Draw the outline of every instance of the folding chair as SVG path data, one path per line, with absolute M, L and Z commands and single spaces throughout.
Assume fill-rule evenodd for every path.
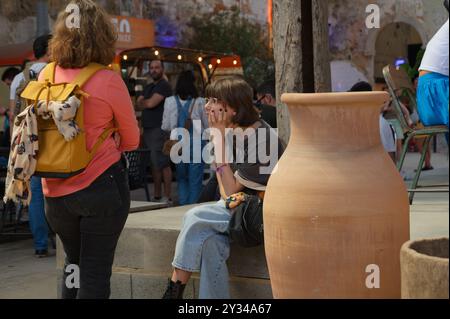
M 431 140 L 438 134 L 443 134 L 448 133 L 448 127 L 444 125 L 432 126 L 428 126 L 421 128 L 411 128 L 408 124 L 402 111 L 400 103 L 400 94 L 406 95 L 410 102 L 409 106 L 411 111 L 417 111 L 417 107 L 415 93 L 412 83 L 405 71 L 392 65 L 388 65 L 383 68 L 383 74 L 391 96 L 393 100 L 393 104 L 397 122 L 401 131 L 396 134 L 404 137 L 404 141 L 401 154 L 397 164 L 397 169 L 401 171 L 408 148 L 409 142 L 415 137 L 421 137 L 425 138 L 420 158 L 417 169 L 409 190 L 409 198 L 411 205 L 413 200 L 415 192 L 419 192 L 418 187 L 418 183 L 427 151 Z M 448 192 L 448 187 L 446 190 L 442 189 L 430 189 L 429 192 Z M 442 186 L 449 186 L 448 185 L 439 185 Z
M 146 149 L 139 149 L 134 151 L 126 152 L 125 155 L 128 159 L 129 165 L 128 173 L 130 190 L 144 188 L 147 200 L 149 202 L 151 201 L 147 183 L 147 168 L 150 162 L 150 150 Z

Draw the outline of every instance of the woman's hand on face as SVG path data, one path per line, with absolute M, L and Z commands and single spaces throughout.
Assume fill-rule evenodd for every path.
M 226 129 L 228 125 L 227 116 L 226 118 L 227 113 L 227 109 L 225 108 L 221 108 L 217 110 L 211 110 L 208 115 L 208 120 L 210 128 L 214 128 L 220 131 L 223 138 L 225 135 L 225 129 Z

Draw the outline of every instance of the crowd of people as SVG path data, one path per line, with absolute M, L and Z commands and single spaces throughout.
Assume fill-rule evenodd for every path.
M 9 98 L 10 104 L 6 107 L 1 107 L 0 112 L 4 117 L 4 131 L 1 143 L 2 147 L 9 147 L 11 143 L 12 124 L 14 121 L 15 117 L 23 111 L 25 107 L 24 101 L 20 96 L 23 90 L 31 80 L 37 80 L 39 74 L 49 61 L 48 47 L 48 43 L 51 38 L 49 34 L 37 38 L 33 44 L 33 52 L 36 60 L 33 63 L 26 66 L 23 71 L 13 67 L 5 70 L 2 76 L 2 81 L 8 85 L 10 93 Z M 41 177 L 33 176 L 30 182 L 33 195 L 28 208 L 29 225 L 33 236 L 35 255 L 40 258 L 48 256 L 48 243 L 49 229 L 45 218 L 44 199 L 42 188 Z
M 225 158 L 226 130 L 253 128 L 256 135 L 262 134 L 268 142 L 277 126 L 275 84 L 272 80 L 263 84 L 256 91 L 240 76 L 220 78 L 212 82 L 201 97 L 192 71 L 184 71 L 179 75 L 174 89 L 168 82 L 163 61 L 155 60 L 150 63 L 151 84 L 146 86 L 133 105 L 128 89 L 120 75 L 106 67 L 113 61 L 116 31 L 105 11 L 92 0 L 74 0 L 84 18 L 79 28 L 69 29 L 65 23 L 69 13 L 61 11 L 55 24 L 52 36 L 39 37 L 34 44 L 35 63 L 21 72 L 13 68 L 5 70 L 1 80 L 10 86 L 10 105 L 0 108 L 0 113 L 6 117 L 4 145 L 10 145 L 11 128 L 17 115 L 28 106 L 21 104 L 20 92 L 30 79 L 51 80 L 54 84 L 74 82 L 92 62 L 105 66 L 93 74 L 81 88 L 87 97 L 84 101 L 84 119 L 87 149 L 92 150 L 102 135 L 114 126 L 115 132 L 108 135 L 96 150 L 88 165 L 79 173 L 66 179 L 31 177 L 32 200 L 29 208 L 30 226 L 33 231 L 36 257 L 48 256 L 47 238 L 49 226 L 61 239 L 66 256 L 61 289 L 63 298 L 108 298 L 110 294 L 110 280 L 115 249 L 129 212 L 130 199 L 125 152 L 134 150 L 143 145 L 150 150 L 152 175 L 154 185 L 153 200 L 174 205 L 172 190 L 172 158 L 166 148 L 168 140 L 178 141 L 177 129 L 186 129 L 189 134 L 189 159 L 175 164 L 179 206 L 215 200 L 215 204 L 202 204 L 187 212 L 176 244 L 172 273 L 165 292 L 160 292 L 164 299 L 182 298 L 184 289 L 193 272 L 200 272 L 199 298 L 229 298 L 227 262 L 231 243 L 226 231 L 232 214 L 225 201 L 235 194 L 241 192 L 263 196 L 271 172 L 261 173 L 260 168 L 267 165 L 256 158 L 256 163 L 229 161 Z M 426 54 L 421 69 L 418 92 L 419 111 L 423 124 L 448 124 L 448 21 L 430 43 L 429 55 L 439 55 L 439 59 L 431 58 Z M 209 137 L 214 147 L 212 170 L 213 176 L 207 185 L 203 186 L 204 161 L 194 161 L 194 135 L 202 136 L 206 128 L 214 128 Z M 380 119 L 381 140 L 394 161 L 396 149 L 394 133 L 383 117 L 388 105 L 381 110 Z M 66 267 L 76 264 L 80 267 L 80 288 L 69 288 L 65 283 Z M 369 83 L 358 83 L 350 91 L 372 91 Z M 258 145 L 244 143 L 244 154 L 255 153 Z M 143 131 L 142 142 L 135 111 L 142 111 L 141 124 Z M 435 48 L 447 41 L 446 59 Z M 284 151 L 282 142 L 277 138 L 277 161 Z M 54 68 L 54 79 L 46 78 L 49 68 Z M 207 142 L 202 140 L 200 152 Z M 194 120 L 201 125 L 193 125 Z
M 164 63 L 160 60 L 153 60 L 150 64 L 150 75 L 152 80 L 151 84 L 147 85 L 137 99 L 136 111 L 142 111 L 142 125 L 144 132 L 144 146 L 151 151 L 151 162 L 154 191 L 152 201 L 174 204 L 172 193 L 172 163 L 169 153 L 170 149 L 165 151 L 166 141 L 179 139 L 178 129 L 187 129 L 189 141 L 189 160 L 174 164 L 177 184 L 178 205 L 185 205 L 208 201 L 214 199 L 214 195 L 209 195 L 208 186 L 204 191 L 203 180 L 205 165 L 203 160 L 199 162 L 194 160 L 194 152 L 201 153 L 207 141 L 202 140 L 198 150 L 194 149 L 194 136 L 203 136 L 204 131 L 209 127 L 205 106 L 206 102 L 205 98 L 199 95 L 199 91 L 195 84 L 195 77 L 193 71 L 184 71 L 178 75 L 174 91 L 169 83 L 164 73 L 165 69 Z M 252 96 L 257 96 L 252 100 L 259 117 L 269 124 L 272 128 L 276 128 L 275 87 L 275 83 L 269 81 L 262 84 Z M 201 125 L 192 125 L 197 120 Z
M 74 82 L 94 63 L 106 67 L 95 72 L 82 86 L 84 101 L 84 129 L 87 149 L 91 151 L 108 128 L 115 127 L 115 132 L 107 136 L 95 151 L 89 163 L 82 171 L 67 178 L 31 177 L 31 201 L 29 207 L 30 226 L 33 233 L 36 257 L 48 256 L 48 236 L 49 228 L 61 238 L 66 257 L 61 291 L 63 298 L 108 298 L 110 293 L 110 278 L 115 249 L 129 212 L 130 196 L 127 174 L 127 161 L 123 154 L 142 146 L 150 149 L 152 174 L 154 185 L 153 200 L 173 205 L 171 190 L 172 176 L 172 161 L 164 147 L 167 141 L 179 139 L 173 132 L 182 127 L 189 132 L 189 139 L 193 139 L 196 133 L 202 135 L 207 128 L 214 128 L 224 136 L 210 135 L 216 148 L 221 148 L 226 129 L 262 128 L 272 132 L 276 122 L 274 83 L 265 83 L 256 93 L 241 76 L 224 78 L 213 82 L 204 97 L 200 96 L 193 72 L 186 71 L 179 74 L 175 88 L 171 87 L 164 73 L 165 67 L 163 61 L 155 60 L 150 63 L 151 84 L 147 85 L 133 106 L 128 89 L 120 74 L 107 68 L 114 56 L 114 45 L 118 35 L 104 10 L 91 0 L 74 0 L 84 18 L 79 28 L 68 28 L 65 23 L 68 13 L 64 11 L 59 14 L 52 34 L 39 37 L 34 43 L 35 62 L 21 71 L 13 67 L 5 71 L 1 78 L 10 88 L 10 105 L 0 108 L 0 112 L 6 119 L 4 146 L 18 147 L 17 132 L 24 117 L 17 116 L 34 109 L 20 94 L 31 80 L 47 81 L 53 84 Z M 235 193 L 266 185 L 271 173 L 259 174 L 260 162 L 247 165 L 215 157 L 211 167 L 214 177 L 209 187 L 202 187 L 205 162 L 192 161 L 194 150 L 190 149 L 190 159 L 174 165 L 178 186 L 178 205 L 184 205 L 220 198 L 215 205 L 204 205 L 187 213 L 182 234 L 178 242 L 174 265 L 175 286 L 170 282 L 164 296 L 168 298 L 178 297 L 192 271 L 204 269 L 201 292 L 203 297 L 228 296 L 226 266 L 229 248 L 226 226 L 232 214 L 223 201 Z M 68 265 L 78 265 L 80 269 L 80 289 L 70 289 L 65 284 Z M 135 111 L 141 111 L 142 141 Z M 195 261 L 190 249 L 194 244 L 196 248 Z M 201 152 L 207 141 L 202 141 L 199 148 Z M 219 258 L 221 271 L 216 274 Z M 196 120 L 202 125 L 193 125 Z

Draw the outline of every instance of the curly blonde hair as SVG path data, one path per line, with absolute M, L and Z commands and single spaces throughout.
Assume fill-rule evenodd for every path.
M 101 7 L 91 0 L 73 0 L 69 3 L 78 6 L 80 17 L 80 27 L 67 28 L 66 21 L 71 19 L 71 12 L 66 12 L 65 9 L 59 14 L 53 30 L 53 37 L 49 44 L 49 51 L 51 60 L 55 62 L 62 68 L 82 68 L 93 62 L 108 66 L 113 61 L 115 54 L 115 50 L 114 46 L 117 39 L 117 33 L 115 28 L 111 21 L 110 17 Z

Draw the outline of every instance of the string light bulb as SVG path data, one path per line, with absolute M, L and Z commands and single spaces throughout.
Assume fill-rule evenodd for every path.
M 182 60 L 182 55 L 178 55 L 177 59 L 178 57 L 178 60 Z
M 210 63 L 208 66 L 209 69 L 212 69 L 213 67 L 212 63 L 211 65 Z
M 157 56 L 159 55 L 159 51 L 157 50 L 156 49 L 154 53 L 156 57 Z
M 203 59 L 200 55 L 200 57 L 198 57 L 198 61 L 201 62 L 203 61 Z
M 123 58 L 123 60 L 127 61 L 128 60 L 128 56 L 126 55 L 124 55 Z
M 217 64 L 221 64 L 221 59 L 217 59 L 216 63 L 217 61 Z
M 233 61 L 233 65 L 237 65 L 237 63 L 238 63 L 236 59 L 234 60 Z

